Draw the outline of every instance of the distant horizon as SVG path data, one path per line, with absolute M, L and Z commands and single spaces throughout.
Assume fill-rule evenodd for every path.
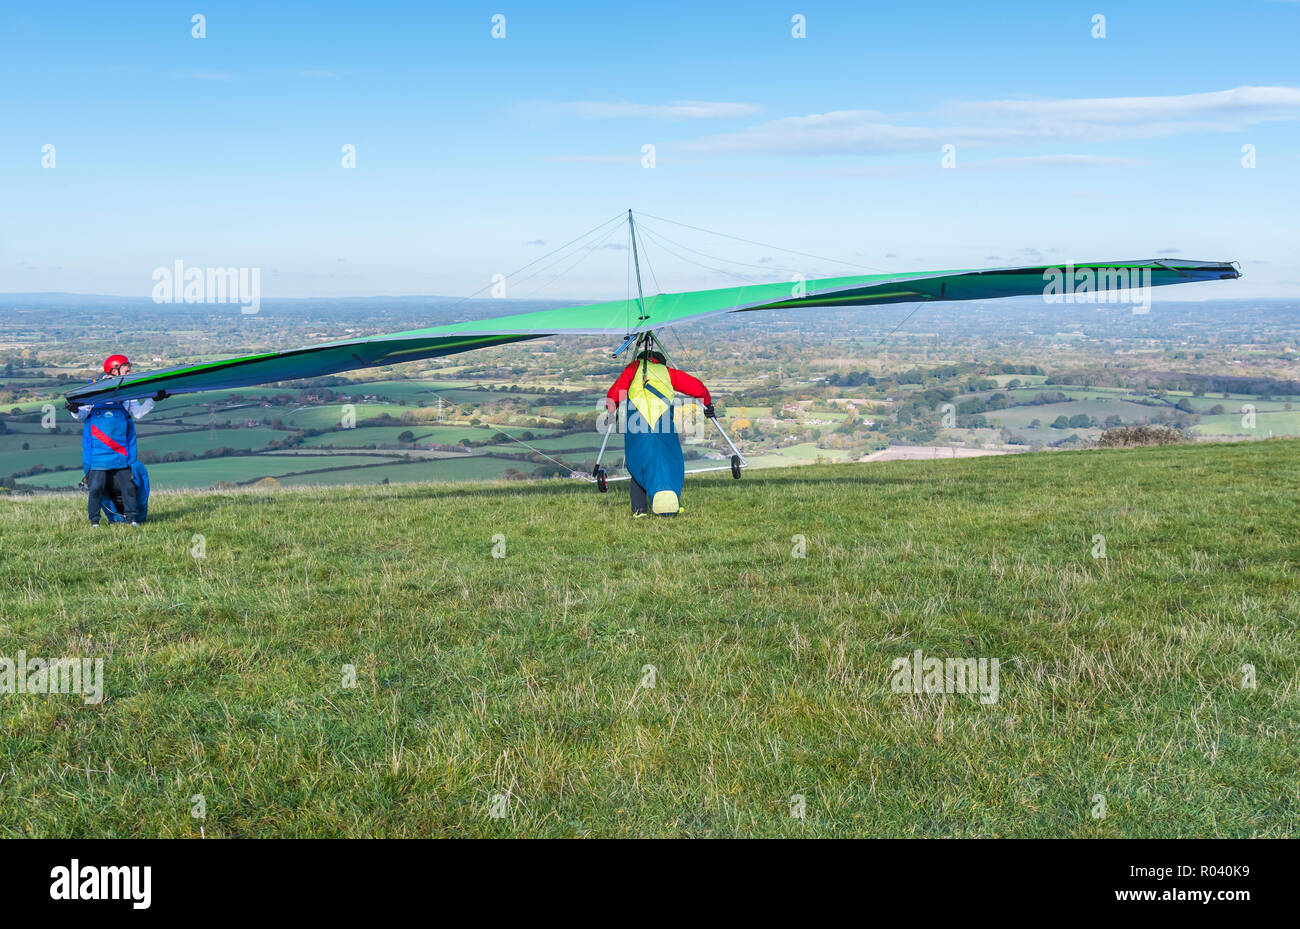
M 408 300 L 443 300 L 470 303 L 570 303 L 581 305 L 610 299 L 606 297 L 593 298 L 573 297 L 569 298 L 461 296 L 452 294 L 352 294 L 263 297 L 262 306 L 279 302 L 309 301 Z M 133 300 L 160 307 L 189 308 L 211 307 L 230 310 L 233 315 L 239 315 L 237 305 L 226 303 L 157 303 L 148 296 L 67 291 L 28 291 L 24 292 L 0 292 L 0 299 L 74 297 L 93 299 Z M 1164 297 L 1159 288 L 1156 299 L 1160 304 L 1181 303 L 1287 301 L 1300 301 L 1300 294 L 1275 296 L 1246 296 Z M 940 300 L 916 301 L 931 304 L 945 303 L 972 306 L 994 303 L 1009 303 L 1042 302 L 1042 298 L 1031 295 L 981 300 Z M 861 307 L 846 306 L 842 309 L 868 309 L 881 306 L 896 306 L 901 304 L 880 304 Z M 1096 309 L 1109 308 L 1110 304 L 1095 304 Z M 1091 306 L 1081 301 L 1070 306 Z M 1113 308 L 1126 309 L 1122 304 L 1115 304 Z M 1210 282 L 1213 287 L 1221 282 Z M 1190 288 L 1198 285 L 1183 285 Z

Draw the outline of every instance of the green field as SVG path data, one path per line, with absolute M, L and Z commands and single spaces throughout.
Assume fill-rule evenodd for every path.
M 1263 401 L 1247 396 L 1209 396 L 1195 397 L 1186 392 L 1172 391 L 1166 394 L 1168 402 L 1162 403 L 1125 389 L 1046 385 L 1002 391 L 1014 402 L 1024 403 L 1041 393 L 1066 395 L 1070 400 L 1051 404 L 1015 406 L 983 413 L 990 425 L 1004 427 L 1031 441 L 1055 442 L 1073 433 L 1085 439 L 1096 439 L 1107 416 L 1119 416 L 1127 425 L 1150 421 L 1164 414 L 1172 414 L 1176 403 L 1186 398 L 1200 418 L 1191 431 L 1202 436 L 1243 436 L 1267 439 L 1270 428 L 1276 436 L 1300 436 L 1300 410 L 1286 411 L 1284 401 Z M 1060 415 L 1070 417 L 1084 413 L 1098 421 L 1098 427 L 1051 428 L 1050 424 Z M 1257 412 L 1256 429 L 1242 427 L 1242 403 L 1254 404 Z M 959 395 L 953 402 L 958 404 L 973 397 L 986 398 L 999 391 L 983 391 L 975 394 Z M 944 434 L 959 437 L 966 431 L 960 428 Z M 1209 413 L 1218 404 L 1227 410 L 1222 414 Z M 1035 418 L 1042 424 L 1036 428 L 1030 425 Z
M 369 484 L 380 483 L 386 479 L 391 483 L 414 482 L 451 482 L 473 480 L 487 480 L 499 478 L 509 468 L 527 473 L 537 466 L 531 463 L 490 458 L 475 457 L 471 458 L 431 459 L 423 461 L 393 464 L 278 478 L 281 483 L 288 486 L 355 484 Z M 332 456 L 323 460 L 327 462 L 333 460 Z
M 408 431 L 413 432 L 419 441 L 428 442 L 433 440 L 427 437 L 429 429 L 419 425 L 403 425 L 401 426 L 369 426 L 324 433 L 303 439 L 302 446 L 308 448 L 365 448 L 371 445 L 398 444 L 398 436 Z
M 0 835 L 7 836 L 772 836 L 1293 836 L 1300 820 L 1295 761 L 1300 752 L 1300 587 L 1295 542 L 1300 533 L 1300 441 L 1281 441 L 812 468 L 691 480 L 680 519 L 632 521 L 622 485 L 606 496 L 570 481 L 157 494 L 146 526 L 91 529 L 67 496 L 17 498 L 0 506 L 0 630 L 6 655 L 104 657 L 105 702 L 87 706 L 79 695 L 9 695 L 0 701 Z M 973 695 L 895 693 L 893 662 L 920 649 L 925 656 L 999 658 L 999 697 L 985 705 Z M 791 796 L 806 797 L 806 818 L 790 817 Z M 201 793 L 207 816 L 189 815 Z
M 1025 390 L 1017 389 L 1005 393 L 1014 401 L 1023 402 L 1043 393 L 1053 394 L 1060 392 L 1073 399 L 1066 402 L 1039 405 L 1017 406 L 984 414 L 991 424 L 1002 425 L 1031 437 L 1054 441 L 1073 431 L 1082 433 L 1089 430 L 1063 430 L 1051 429 L 1049 424 L 1059 416 L 1064 414 L 1067 418 L 1083 413 L 1103 422 L 1108 416 L 1117 415 L 1127 423 L 1145 421 L 1160 413 L 1169 412 L 1172 408 L 1147 406 L 1127 400 L 1128 392 L 1099 389 L 1043 387 Z M 1029 424 L 1035 419 L 1041 420 L 1042 428 L 1032 429 Z
M 1238 412 L 1213 415 L 1202 415 L 1199 423 L 1191 428 L 1194 433 L 1209 435 L 1237 435 L 1255 438 L 1269 437 L 1270 431 L 1277 436 L 1289 436 L 1300 435 L 1300 410 L 1285 411 L 1278 405 L 1258 403 L 1256 407 L 1255 423 L 1253 427 L 1245 425 L 1245 418 L 1237 405 Z
M 529 430 L 536 438 L 529 443 L 552 452 L 583 452 L 597 448 L 600 440 L 589 435 L 555 438 L 553 429 L 543 426 L 446 425 L 398 422 L 394 425 L 363 425 L 386 413 L 398 420 L 419 406 L 436 406 L 439 393 L 451 403 L 470 402 L 478 408 L 503 400 L 545 406 L 548 397 L 534 392 L 508 392 L 466 389 L 467 381 L 386 380 L 335 388 L 339 393 L 376 394 L 399 402 L 353 402 L 359 428 L 333 431 L 343 422 L 345 402 L 312 405 L 263 407 L 261 403 L 289 393 L 305 402 L 309 389 L 252 388 L 213 395 L 181 395 L 162 402 L 137 425 L 141 455 L 157 458 L 176 451 L 199 455 L 223 447 L 244 451 L 262 451 L 272 442 L 287 440 L 296 429 L 326 429 L 331 431 L 302 439 L 303 449 L 365 450 L 370 446 L 398 446 L 398 436 L 412 431 L 418 444 L 459 444 L 463 439 L 482 444 L 501 431 L 516 436 Z M 59 471 L 15 480 L 27 487 L 67 487 L 79 482 L 80 426 L 58 408 L 59 435 L 41 428 L 40 422 L 5 421 L 8 432 L 0 435 L 0 480 L 38 466 Z M 150 465 L 159 487 L 194 488 L 210 486 L 217 480 L 240 482 L 263 476 L 258 463 L 246 460 L 224 466 L 207 461 L 170 463 L 159 473 Z M 468 466 L 456 465 L 456 479 L 491 479 L 499 476 L 506 466 L 485 465 L 480 473 Z M 555 411 L 559 417 L 566 411 L 590 412 L 588 404 L 560 404 Z M 401 468 L 385 476 L 406 481 L 413 468 Z M 31 413 L 40 413 L 42 403 L 16 404 Z M 320 483 L 341 483 L 336 472 Z M 358 483 L 371 483 L 371 474 L 355 477 Z M 524 462 L 519 469 L 529 472 L 536 465 Z M 510 451 L 520 453 L 527 450 L 512 443 Z M 272 429 L 269 423 L 279 419 L 282 429 Z M 247 420 L 265 425 L 244 426 Z
M 455 381 L 419 380 L 386 380 L 363 382 L 344 388 L 337 388 L 341 392 L 346 392 L 355 396 L 372 394 L 386 399 L 425 402 L 431 397 L 435 404 L 437 398 L 433 394 L 460 388 L 472 387 L 475 382 L 459 380 Z
M 553 433 L 549 428 L 533 426 L 490 426 L 440 425 L 424 423 L 412 423 L 395 426 L 367 426 L 325 433 L 305 439 L 303 445 L 310 447 L 363 447 L 373 444 L 398 444 L 398 436 L 409 431 L 414 435 L 416 444 L 430 444 L 457 445 L 464 439 L 476 443 L 488 442 L 496 432 L 517 436 L 528 430 L 540 439 Z M 532 439 L 529 444 L 537 444 Z
M 160 456 L 175 451 L 187 451 L 196 455 L 224 447 L 250 451 L 263 449 L 272 441 L 285 438 L 287 433 L 264 428 L 200 429 L 176 431 L 174 426 L 141 422 L 138 427 L 138 446 L 141 452 Z M 81 461 L 81 438 L 79 434 L 52 435 L 48 432 L 0 435 L 0 478 L 38 465 L 59 469 L 78 469 Z M 44 474 L 28 480 L 35 483 L 46 483 Z M 151 472 L 160 465 L 149 465 Z M 21 448 L 23 444 L 30 446 L 26 451 Z
M 307 438 L 302 442 L 305 447 L 328 448 L 353 448 L 387 444 L 397 445 L 402 434 L 408 432 L 413 434 L 417 445 L 437 444 L 456 445 L 465 440 L 476 443 L 487 442 L 495 433 L 502 432 L 516 436 L 530 430 L 537 436 L 550 435 L 550 430 L 537 427 L 499 426 L 486 427 L 460 426 L 447 426 L 413 423 L 394 426 L 368 426 L 325 433 Z
M 81 435 L 53 435 L 48 432 L 13 434 L 0 435 L 0 478 L 38 465 L 48 467 L 79 467 L 81 456 Z M 25 443 L 29 449 L 21 448 Z
M 797 466 L 815 463 L 819 458 L 829 462 L 846 461 L 850 456 L 850 451 L 839 449 L 822 449 L 811 443 L 800 443 L 784 446 L 778 451 L 747 456 L 748 467 L 756 469 Z M 709 464 L 726 464 L 726 462 L 709 462 Z
M 1048 377 L 1044 375 L 1010 374 L 996 374 L 994 375 L 988 375 L 989 379 L 993 380 L 1001 387 L 1006 387 L 1008 383 L 1014 380 L 1019 381 L 1021 385 L 1032 386 L 1041 386 Z
M 576 450 L 598 452 L 604 438 L 603 434 L 591 430 L 552 438 L 537 438 L 526 441 L 529 446 L 546 451 L 571 451 Z M 609 437 L 607 448 L 623 450 L 623 435 L 616 432 Z M 521 447 L 514 443 L 509 443 L 515 447 L 508 450 L 514 451 L 521 450 Z M 502 446 L 504 451 L 508 446 Z
M 148 469 L 152 491 L 211 487 L 219 482 L 241 483 L 269 476 L 279 478 L 292 473 L 314 470 L 355 467 L 362 465 L 387 463 L 392 459 L 378 455 L 368 456 L 356 455 L 300 456 L 252 455 L 149 464 Z M 71 470 L 40 474 L 16 483 L 21 487 L 70 488 L 79 483 L 82 477 L 80 465 Z M 322 475 L 316 482 L 329 483 L 338 481 L 328 475 Z
M 286 438 L 286 432 L 263 428 L 202 429 L 160 434 L 155 430 L 163 427 L 153 426 L 151 432 L 142 422 L 138 428 L 138 446 L 141 451 L 161 455 L 174 451 L 187 451 L 200 456 L 208 450 L 226 447 L 242 450 L 256 450 L 264 448 L 272 441 Z
M 373 419 L 385 413 L 398 418 L 405 412 L 410 412 L 411 408 L 389 403 L 372 402 L 351 404 L 336 403 L 305 407 L 277 414 L 289 427 L 301 429 L 312 428 L 324 429 L 336 427 L 342 424 L 345 406 L 353 406 L 356 422 Z

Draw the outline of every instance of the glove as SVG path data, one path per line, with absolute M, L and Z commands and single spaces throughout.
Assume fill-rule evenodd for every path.
M 716 412 L 713 404 L 711 403 L 704 407 L 703 413 L 706 418 L 716 418 Z
M 66 399 L 65 403 L 65 407 L 70 413 L 76 414 L 82 404 L 72 399 Z

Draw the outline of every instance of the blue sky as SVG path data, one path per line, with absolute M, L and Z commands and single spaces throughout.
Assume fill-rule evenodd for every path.
M 887 271 L 1161 256 L 1240 260 L 1247 277 L 1232 285 L 1234 296 L 1300 295 L 1300 65 L 1300 2 L 1241 2 L 1061 3 L 684 4 L 177 3 L 5 5 L 0 21 L 0 292 L 51 291 L 148 295 L 155 267 L 186 265 L 261 268 L 263 297 L 469 293 L 627 208 Z M 647 245 L 665 291 L 728 283 L 718 267 L 759 280 L 793 264 L 810 276 L 844 269 L 662 224 L 658 231 L 697 251 L 694 266 Z M 550 287 L 507 296 L 598 298 L 626 293 L 626 253 L 601 249 Z M 1222 296 L 1214 285 L 1188 285 L 1184 297 Z M 206 16 L 206 38 L 191 37 L 193 13 Z M 806 39 L 791 36 L 795 13 L 806 17 Z M 340 166 L 345 143 L 356 148 L 356 168 Z M 495 13 L 505 15 L 506 38 L 490 35 Z M 956 167 L 942 168 L 942 146 L 955 145 Z M 1255 146 L 1255 168 L 1242 167 L 1242 145 Z M 1105 14 L 1105 38 L 1093 38 L 1095 13 Z M 645 144 L 655 145 L 655 167 L 641 166 Z M 55 146 L 55 168 L 41 167 L 46 144 Z

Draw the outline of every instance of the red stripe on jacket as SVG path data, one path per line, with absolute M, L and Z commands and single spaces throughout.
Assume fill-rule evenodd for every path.
M 92 423 L 90 427 L 91 434 L 105 444 L 111 449 L 116 452 L 123 455 L 128 455 L 128 450 L 123 446 L 117 442 Z
M 683 371 L 669 367 L 670 382 L 674 390 L 702 400 L 705 405 L 712 404 L 711 395 L 701 380 Z M 607 392 L 607 398 L 617 404 L 629 389 L 636 373 L 639 362 L 633 362 L 626 367 Z

